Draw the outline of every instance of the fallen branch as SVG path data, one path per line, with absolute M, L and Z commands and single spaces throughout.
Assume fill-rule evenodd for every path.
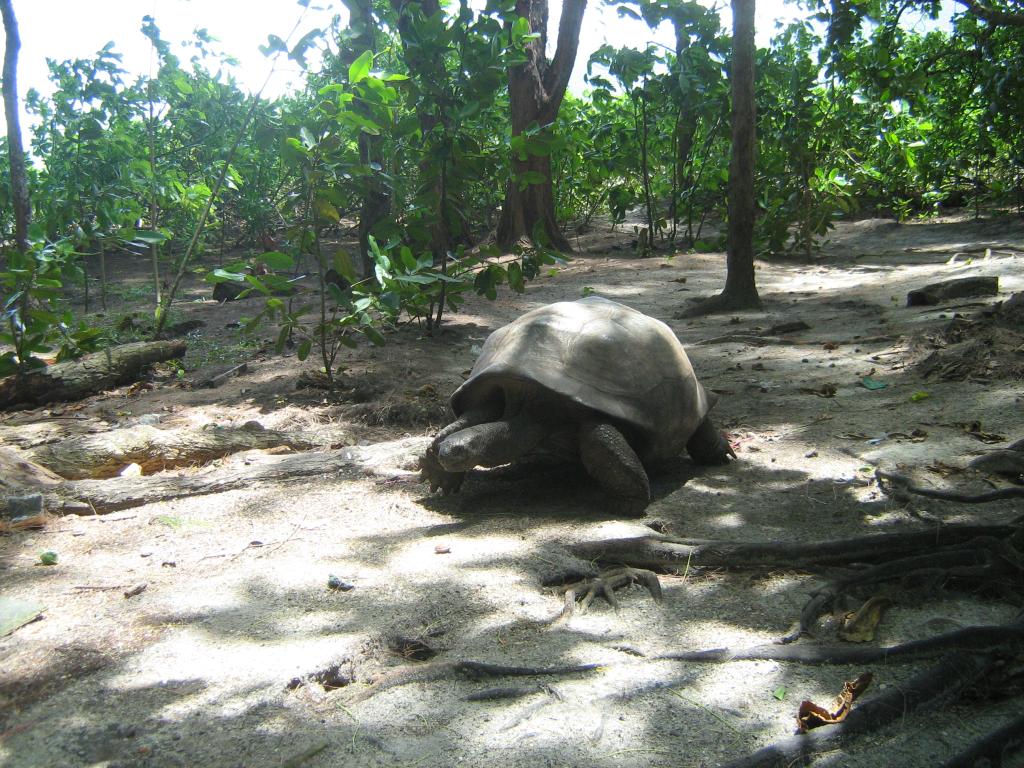
M 608 665 L 597 663 L 549 667 L 510 666 L 470 660 L 458 660 L 456 661 L 437 661 L 402 667 L 387 673 L 363 689 L 354 694 L 350 699 L 351 703 L 362 702 L 388 689 L 417 682 L 425 682 L 459 676 L 471 680 L 477 680 L 504 677 L 540 677 L 573 675 L 588 673 Z

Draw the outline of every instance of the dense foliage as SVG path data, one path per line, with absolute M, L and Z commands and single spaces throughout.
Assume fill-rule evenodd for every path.
M 509 0 L 490 0 L 484 9 L 347 0 L 349 20 L 291 43 L 271 34 L 265 52 L 305 66 L 314 47 L 323 50 L 303 92 L 276 101 L 244 93 L 224 70 L 230 59 L 200 30 L 180 60 L 149 16 L 142 23 L 158 63 L 153 76 L 127 80 L 113 42 L 88 60 L 50 61 L 51 96 L 30 93 L 33 221 L 30 252 L 15 253 L 7 165 L 0 174 L 0 238 L 7 246 L 0 283 L 3 300 L 0 375 L 56 350 L 66 357 L 99 342 L 101 333 L 75 323 L 61 298 L 64 283 L 84 285 L 87 310 L 97 287 L 103 304 L 110 286 L 104 257 L 115 249 L 151 263 L 153 305 L 161 325 L 183 271 L 209 269 L 208 280 L 232 283 L 267 296 L 261 316 L 279 324 L 281 345 L 294 341 L 302 358 L 316 347 L 330 376 L 338 349 L 362 336 L 380 344 L 383 330 L 410 317 L 430 331 L 469 289 L 492 297 L 503 283 L 517 290 L 555 260 L 540 237 L 509 255 L 489 246 L 514 158 L 551 155 L 557 219 L 570 234 L 600 219 L 633 227 L 640 255 L 667 248 L 720 248 L 708 224 L 724 221 L 729 157 L 729 40 L 715 12 L 691 0 L 618 0 L 619 13 L 672 27 L 676 45 L 639 50 L 603 46 L 585 63 L 590 90 L 566 99 L 555 123 L 511 136 L 507 72 L 525 62 L 524 49 L 537 35 Z M 757 59 L 759 253 L 810 255 L 836 219 L 859 209 L 903 219 L 954 206 L 1021 208 L 1024 199 L 1024 26 L 987 21 L 971 11 L 955 14 L 951 25 L 907 25 L 909 13 L 937 14 L 937 5 L 835 0 L 804 21 L 779 31 Z M 314 271 L 322 278 L 319 298 L 291 295 L 285 275 Z M 355 235 L 357 244 L 339 249 L 338 241 Z M 543 182 L 520 173 L 514 184 Z

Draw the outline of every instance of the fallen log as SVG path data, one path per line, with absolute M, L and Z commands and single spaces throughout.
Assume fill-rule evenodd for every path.
M 267 429 L 253 420 L 238 428 L 217 427 L 167 430 L 147 425 L 140 425 L 94 434 L 82 435 L 37 447 L 27 453 L 29 459 L 68 480 L 109 478 L 118 475 L 128 464 L 137 463 L 146 475 L 174 467 L 199 465 L 241 451 L 283 446 L 299 451 L 340 445 L 347 441 L 344 434 L 288 432 Z
M 33 462 L 23 455 L 10 448 L 0 446 L 0 495 L 8 496 L 39 491 L 43 488 L 51 488 L 60 484 L 63 479 L 45 467 Z
M 265 482 L 285 482 L 322 475 L 351 474 L 355 470 L 389 472 L 392 468 L 412 470 L 418 457 L 430 443 L 431 437 L 418 437 L 365 447 L 352 447 L 280 456 L 260 453 L 246 453 L 233 458 L 228 466 L 210 467 L 188 475 L 163 474 L 146 477 L 117 477 L 100 480 L 68 480 L 51 489 L 43 490 L 46 510 L 68 514 L 103 514 L 163 501 L 252 487 Z M 0 517 L 6 512 L 7 500 L 0 496 Z
M 907 307 L 935 305 L 950 299 L 978 296 L 994 296 L 998 294 L 998 276 L 974 276 L 944 281 L 927 285 L 921 288 L 907 292 Z
M 153 363 L 184 356 L 187 344 L 180 341 L 154 341 L 125 344 L 87 355 L 76 360 L 53 364 L 41 369 L 0 379 L 0 411 L 57 401 L 75 401 L 95 393 L 137 380 L 142 370 Z

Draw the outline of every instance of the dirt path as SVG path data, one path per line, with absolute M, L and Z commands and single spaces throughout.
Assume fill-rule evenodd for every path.
M 698 567 L 660 576 L 665 599 L 655 603 L 640 585 L 620 591 L 618 612 L 597 601 L 589 612 L 557 622 L 563 599 L 544 583 L 595 570 L 568 553 L 572 543 L 648 534 L 651 526 L 678 536 L 739 541 L 811 541 L 936 528 L 941 523 L 1006 523 L 1024 511 L 1019 499 L 979 505 L 885 495 L 874 471 L 898 469 L 933 487 L 991 490 L 986 479 L 961 470 L 968 460 L 1024 437 L 1024 330 L 971 325 L 966 338 L 943 334 L 958 313 L 970 318 L 1024 287 L 1024 222 L 1011 220 L 906 225 L 871 220 L 843 226 L 815 264 L 758 263 L 764 311 L 690 321 L 672 319 L 685 302 L 721 289 L 722 254 L 633 259 L 625 233 L 596 233 L 556 276 L 538 278 L 522 296 L 504 294 L 495 302 L 473 299 L 437 339 L 405 328 L 383 349 L 360 349 L 347 360 L 348 400 L 329 403 L 321 391 L 296 388 L 299 363 L 261 351 L 245 373 L 212 390 L 188 389 L 172 374 L 139 391 L 120 390 L 82 404 L 6 415 L 0 425 L 9 447 L 62 434 L 146 423 L 165 428 L 259 422 L 269 429 L 338 430 L 364 449 L 336 474 L 195 496 L 100 516 L 59 518 L 46 528 L 0 537 L 0 596 L 43 603 L 46 617 L 0 639 L 0 766 L 209 766 L 714 766 L 792 735 L 797 707 L 804 698 L 826 703 L 862 671 L 875 674 L 865 699 L 901 688 L 927 662 L 812 666 L 780 661 L 683 662 L 652 659 L 672 651 L 765 644 L 787 632 L 823 575 L 782 568 L 756 571 Z M 736 444 L 740 460 L 726 467 L 696 468 L 683 458 L 653 479 L 654 501 L 643 518 L 624 518 L 576 472 L 477 472 L 456 497 L 432 497 L 415 480 L 414 455 L 443 413 L 444 403 L 490 331 L 532 307 L 593 292 L 668 321 L 687 346 L 701 381 L 721 395 L 716 420 Z M 817 766 L 934 766 L 1024 710 L 1021 696 L 926 708 L 819 758 Z M 876 642 L 893 644 L 967 626 L 1008 622 L 1019 612 L 1012 600 L 938 590 L 931 596 L 897 588 Z M 382 689 L 398 669 L 464 660 L 523 667 L 602 665 L 588 673 L 476 680 L 457 674 Z M 906 291 L 941 279 L 998 275 L 1000 296 L 907 308 Z M 217 305 L 197 303 L 185 312 L 209 321 L 194 347 L 206 355 L 233 317 Z M 219 460 L 224 468 L 263 460 L 255 452 Z M 59 553 L 57 566 L 37 565 L 44 549 Z M 961 356 L 931 359 L 932 378 L 920 366 L 934 352 Z M 801 319 L 807 330 L 772 330 Z M 328 589 L 331 576 L 352 589 Z M 186 370 L 207 360 L 186 357 Z

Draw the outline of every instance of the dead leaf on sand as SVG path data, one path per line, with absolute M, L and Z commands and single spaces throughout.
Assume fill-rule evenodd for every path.
M 893 600 L 883 596 L 874 596 L 863 603 L 859 609 L 846 615 L 838 632 L 838 636 L 845 641 L 859 643 L 873 640 L 884 611 L 893 604 Z
M 798 711 L 797 724 L 799 734 L 818 727 L 842 722 L 848 715 L 855 700 L 860 697 L 870 684 L 873 678 L 872 673 L 864 673 L 855 680 L 845 682 L 842 691 L 835 699 L 829 707 L 821 707 L 808 700 L 802 702 Z

